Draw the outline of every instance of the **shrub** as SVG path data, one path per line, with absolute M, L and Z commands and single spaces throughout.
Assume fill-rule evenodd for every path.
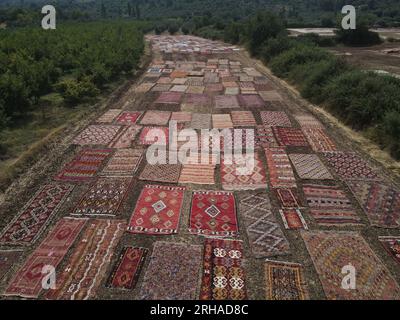
M 378 33 L 370 31 L 366 24 L 360 24 L 354 29 L 345 30 L 341 28 L 336 32 L 338 42 L 340 42 L 346 45 L 353 46 L 368 46 L 378 44 L 382 42 Z

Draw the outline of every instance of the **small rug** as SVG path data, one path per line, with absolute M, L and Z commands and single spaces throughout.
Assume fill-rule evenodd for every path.
M 198 245 L 190 245 L 183 243 L 161 242 L 155 242 L 152 255 L 144 277 L 143 283 L 140 292 L 140 298 L 146 300 L 192 300 L 196 299 L 196 293 L 198 286 L 199 271 L 201 270 L 201 257 L 202 247 Z
M 247 300 L 246 280 L 245 271 L 243 267 L 243 243 L 239 241 L 206 238 L 204 248 L 203 275 L 200 296 L 200 300 Z
M 148 252 L 148 249 L 144 248 L 129 247 L 125 247 L 120 254 L 118 260 L 115 264 L 107 282 L 107 287 L 109 288 L 131 290 L 135 288 Z
M 162 92 L 158 98 L 155 102 L 157 104 L 180 104 L 183 94 L 179 92 Z
M 143 157 L 144 149 L 121 149 L 116 151 L 116 152 L 109 161 L 105 168 L 103 170 L 101 174 L 103 176 L 119 177 L 122 176 L 133 176 L 136 172 L 141 161 Z
M 174 85 L 170 90 L 170 92 L 178 92 L 182 93 L 186 92 L 186 91 L 188 87 L 189 86 L 183 85 Z
M 303 265 L 295 263 L 266 260 L 265 262 L 266 300 L 287 301 L 293 301 L 308 300 L 309 296 L 303 273 Z
M 314 117 L 310 115 L 295 115 L 295 118 L 300 125 L 303 129 L 316 128 L 318 128 L 323 129 L 324 127 L 321 122 L 320 122 Z
M 187 90 L 187 94 L 203 94 L 205 89 L 205 87 L 203 86 L 189 86 Z
M 236 95 L 218 95 L 220 96 L 215 96 L 215 108 L 218 109 L 225 109 L 240 108 L 240 106 Z
M 123 110 L 117 109 L 111 109 L 109 110 L 96 120 L 97 123 L 103 123 L 101 124 L 111 123 L 119 116 L 122 111 Z
M 235 96 L 239 95 L 240 91 L 238 87 L 229 87 L 225 89 L 225 95 L 227 96 L 231 95 Z M 237 101 L 238 107 L 238 108 L 240 107 L 238 102 Z
M 321 225 L 356 225 L 361 224 L 361 220 L 354 209 L 352 204 L 343 190 L 336 186 L 312 185 L 304 185 L 303 190 L 307 203 L 310 208 L 310 212 L 316 222 Z
M 326 133 L 324 129 L 320 128 L 303 128 L 302 130 L 308 141 L 313 150 L 316 152 L 337 151 L 337 148 L 335 144 L 332 140 Z
M 46 298 L 50 300 L 90 300 L 96 298 L 96 292 L 99 288 L 106 274 L 110 264 L 112 255 L 126 227 L 126 222 L 122 220 L 92 219 L 87 224 L 87 226 L 68 260 L 64 269 L 57 275 L 56 290 L 51 290 L 46 294 Z
M 81 231 L 87 222 L 87 219 L 79 219 L 63 218 L 58 222 L 39 246 L 33 252 L 13 277 L 4 293 L 7 296 L 17 296 L 27 298 L 38 298 L 42 288 L 42 270 L 45 265 L 50 265 L 56 268 L 60 264 L 79 235 Z
M 303 229 L 307 230 L 308 228 L 307 224 L 300 210 L 298 209 L 281 209 L 283 210 L 279 210 L 279 212 L 281 216 L 286 229 L 290 230 L 294 230 Z
M 109 145 L 110 148 L 119 149 L 129 148 L 131 147 L 140 131 L 141 131 L 142 127 L 138 125 L 132 125 L 130 126 L 125 126 L 120 132 L 112 141 Z
M 141 84 L 135 88 L 135 92 L 138 93 L 145 93 L 149 91 L 150 91 L 155 84 L 156 83 L 143 83 Z
M 206 94 L 186 94 L 184 98 L 184 103 L 186 106 L 195 107 L 201 107 L 210 105 L 210 99 L 208 95 Z
M 153 92 L 166 92 L 170 91 L 171 87 L 171 85 L 169 84 L 158 84 L 154 86 L 151 90 Z
M 267 126 L 291 127 L 292 126 L 291 122 L 289 118 L 285 112 L 277 111 L 263 111 L 261 112 L 260 113 L 261 119 L 264 125 Z
M 296 128 L 280 127 L 273 127 L 273 131 L 275 135 L 277 141 L 280 146 L 291 146 L 296 147 L 305 146 L 305 147 L 309 145 L 306 138 L 301 130 Z
M 290 154 L 289 157 L 298 175 L 301 179 L 324 180 L 331 180 L 334 179 L 317 155 L 313 154 Z
M 329 164 L 335 171 L 343 180 L 381 180 L 378 176 L 368 164 L 359 156 L 354 153 L 338 152 L 324 152 L 323 154 Z
M 3 230 L 0 236 L 0 245 L 32 245 L 42 233 L 63 204 L 69 196 L 74 187 L 70 185 L 62 184 L 49 184 L 42 187 L 12 220 Z
M 265 106 L 265 102 L 261 98 L 259 95 L 255 94 L 251 94 L 245 95 L 242 94 L 238 96 L 238 98 L 240 106 L 252 108 L 252 107 L 261 108 Z
M 167 127 L 144 127 L 142 131 L 141 132 L 139 139 L 141 145 L 146 145 L 144 146 L 153 145 L 168 145 L 169 137 L 169 128 Z M 162 139 L 165 137 L 165 140 Z
M 296 192 L 291 189 L 285 189 L 277 188 L 276 191 L 277 196 L 280 201 L 282 207 L 285 208 L 299 208 L 301 207 L 300 203 L 299 198 Z
M 400 300 L 400 288 L 387 269 L 359 233 L 355 232 L 342 232 L 314 231 L 312 232 L 303 232 L 302 236 L 320 279 L 326 295 L 329 300 Z M 345 275 L 349 273 L 342 274 L 343 267 L 352 265 L 356 271 L 356 290 L 347 290 L 342 288 L 342 283 Z
M 213 114 L 212 117 L 213 127 L 214 129 L 218 129 L 233 128 L 233 124 L 231 118 L 232 117 L 228 114 Z
M 379 240 L 388 253 L 394 258 L 396 262 L 400 264 L 400 237 L 390 236 L 381 236 L 383 237 L 379 237 Z
M 177 187 L 150 185 L 146 185 L 142 191 L 140 196 L 137 202 L 136 207 L 132 215 L 128 229 L 129 232 L 137 234 L 150 234 L 154 235 L 159 234 L 176 234 L 178 230 L 181 212 L 184 196 L 185 188 L 181 187 Z
M 171 114 L 171 112 L 163 111 L 158 111 L 150 110 L 152 111 L 147 111 L 141 121 L 142 126 L 143 125 L 150 125 L 163 126 L 168 124 Z
M 190 227 L 189 231 L 193 234 L 216 236 L 238 236 L 238 225 L 237 220 L 234 194 L 229 192 L 217 191 L 197 191 L 193 193 L 190 216 Z
M 140 176 L 140 180 L 160 182 L 171 183 L 177 183 L 179 179 L 180 173 L 183 165 L 177 164 L 168 164 L 154 165 L 146 164 L 144 169 Z
M 22 250 L 0 250 L 0 282 L 6 274 L 12 269 L 13 265 L 19 261 L 22 255 Z
M 252 112 L 250 111 L 233 111 L 231 112 L 233 125 L 236 127 L 253 127 L 257 125 L 257 123 Z
M 365 212 L 372 225 L 385 228 L 400 228 L 400 191 L 392 186 L 383 183 L 358 181 L 349 181 L 347 184 Z
M 113 125 L 90 125 L 73 140 L 72 144 L 79 145 L 108 145 L 121 128 L 121 126 Z
M 235 156 L 232 164 L 227 164 L 225 160 L 222 161 L 220 168 L 222 185 L 224 190 L 246 190 L 267 189 L 267 182 L 265 170 L 263 165 L 259 158 L 257 153 L 253 154 L 243 155 L 244 159 L 238 159 L 237 160 Z M 254 163 L 254 168 L 252 164 L 252 163 Z
M 76 182 L 88 180 L 95 176 L 99 169 L 102 165 L 105 160 L 109 157 L 113 150 L 109 149 L 85 149 L 80 152 L 72 161 L 65 165 L 61 172 L 54 177 L 54 180 L 61 181 L 65 181 Z
M 188 73 L 185 71 L 176 70 L 174 71 L 170 74 L 170 78 L 174 79 L 177 78 L 183 78 L 187 77 Z
M 124 112 L 118 117 L 116 121 L 118 124 L 127 125 L 131 125 L 136 124 L 138 120 L 143 113 L 144 112 L 133 112 L 128 111 Z
M 260 96 L 261 96 L 263 100 L 267 102 L 268 101 L 282 101 L 283 99 L 282 97 L 277 91 L 273 90 L 271 91 L 262 91 L 258 92 Z
M 131 186 L 132 178 L 99 178 L 94 182 L 75 208 L 72 214 L 74 215 L 93 216 L 115 216 L 118 214 L 118 210 L 125 198 Z
M 211 129 L 211 114 L 207 114 L 193 113 L 192 115 L 192 119 L 190 127 L 193 129 Z
M 256 132 L 255 136 L 256 140 L 256 146 L 260 148 L 275 147 L 279 146 L 278 145 L 277 143 L 271 127 L 261 125 L 256 127 Z
M 192 118 L 192 113 L 188 112 L 173 112 L 171 117 L 170 121 L 175 121 L 178 123 L 180 123 L 191 122 Z
M 263 258 L 273 256 L 288 254 L 290 245 L 283 233 L 271 209 L 271 206 L 268 194 L 264 193 L 254 194 L 255 195 L 242 196 L 239 202 L 239 213 L 243 219 L 253 255 L 257 258 Z
M 223 85 L 220 83 L 210 83 L 212 84 L 207 84 L 205 87 L 205 92 L 210 93 L 216 94 L 221 93 L 224 89 Z
M 278 147 L 274 148 L 270 147 L 265 149 L 265 153 L 267 160 L 270 182 L 271 186 L 275 188 L 277 187 L 282 188 L 296 188 L 297 184 L 289 158 L 284 147 Z
M 192 164 L 188 163 L 183 165 L 179 180 L 179 184 L 188 184 L 211 185 L 215 185 L 215 170 L 216 166 L 212 164 Z

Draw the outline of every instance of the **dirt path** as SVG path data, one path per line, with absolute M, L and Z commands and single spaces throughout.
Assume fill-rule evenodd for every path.
M 228 114 L 233 110 L 251 111 L 258 125 L 264 124 L 259 111 L 282 111 L 286 113 L 294 127 L 299 129 L 300 125 L 295 116 L 312 113 L 323 125 L 339 151 L 356 151 L 386 180 L 399 183 L 400 165 L 389 158 L 361 137 L 339 123 L 319 108 L 315 108 L 299 97 L 295 89 L 273 76 L 268 69 L 258 61 L 252 59 L 245 53 L 230 50 L 226 53 L 198 54 L 176 53 L 154 51 L 152 55 L 154 69 L 163 69 L 165 73 L 152 71 L 145 73 L 136 81 L 130 82 L 115 94 L 98 114 L 94 114 L 78 123 L 76 127 L 67 129 L 65 135 L 48 147 L 49 152 L 9 188 L 0 207 L 0 230 L 6 227 L 23 206 L 42 185 L 54 182 L 53 177 L 85 147 L 71 144 L 74 137 L 90 124 L 95 124 L 97 117 L 107 109 L 120 109 L 124 111 L 138 111 L 159 110 L 173 112 L 180 111 L 209 114 Z M 162 183 L 155 181 L 143 181 L 138 178 L 148 164 L 142 160 L 133 178 L 132 186 L 118 210 L 116 218 L 129 221 L 136 206 L 141 192 L 146 185 L 177 185 L 186 187 L 177 233 L 172 235 L 151 235 L 124 233 L 115 249 L 106 273 L 97 289 L 94 297 L 104 299 L 140 299 L 140 291 L 144 281 L 144 275 L 149 267 L 151 253 L 156 241 L 164 241 L 203 246 L 205 238 L 188 233 L 192 192 L 200 190 L 223 190 L 223 180 L 220 173 L 221 165 L 217 166 L 214 173 L 215 181 L 213 185 Z M 282 96 L 282 101 L 267 101 L 264 108 L 244 107 L 237 109 L 216 109 L 213 103 L 198 105 L 185 103 L 188 87 L 180 104 L 160 104 L 155 102 L 161 93 L 152 89 L 139 93 L 142 84 L 150 83 L 154 84 L 162 78 L 178 79 L 171 76 L 171 72 L 187 68 L 185 78 L 192 71 L 201 73 L 201 69 L 223 69 L 226 64 L 221 63 L 221 59 L 240 64 L 239 68 L 245 82 L 255 82 L 254 77 L 243 75 L 244 68 L 252 68 L 262 74 L 259 78 L 266 78 L 271 90 Z M 270 185 L 267 190 L 248 191 L 240 190 L 234 192 L 237 207 L 239 199 L 266 191 L 271 201 L 273 214 L 279 226 L 290 245 L 290 251 L 283 255 L 269 256 L 270 259 L 303 264 L 305 277 L 310 299 L 326 299 L 320 278 L 308 252 L 299 230 L 287 230 L 279 213 L 281 203 Z M 363 226 L 320 226 L 311 216 L 307 208 L 301 209 L 310 230 L 353 231 L 360 232 L 374 252 L 389 270 L 397 282 L 400 283 L 400 271 L 397 264 L 384 250 L 378 240 L 378 236 L 400 236 L 399 228 L 393 229 L 372 227 L 366 215 L 346 184 L 330 169 L 335 179 L 323 182 L 329 185 L 337 185 L 344 190 Z M 125 246 L 131 246 L 148 248 L 150 252 L 145 262 L 137 284 L 133 290 L 123 290 L 111 289 L 105 286 L 113 265 L 117 262 L 119 254 Z M 258 259 L 254 257 L 242 213 L 238 212 L 239 239 L 243 241 L 247 291 L 249 299 L 265 300 L 265 291 L 264 258 Z M 13 275 L 41 242 L 55 224 L 63 217 L 70 215 L 94 180 L 75 184 L 74 191 L 63 204 L 46 229 L 35 242 L 23 248 L 23 253 L 20 259 L 0 282 L 0 291 L 5 290 Z M 287 146 L 288 154 L 300 153 L 315 154 L 310 147 Z M 260 148 L 257 152 L 269 180 L 271 174 L 264 151 Z M 63 270 L 77 248 L 76 242 L 62 260 L 58 270 Z M 222 89 L 205 92 L 211 102 L 218 95 L 224 94 Z M 299 191 L 305 183 L 322 183 L 314 180 L 305 181 L 296 174 L 296 180 Z M 299 201 L 304 204 L 308 203 L 303 193 L 299 192 Z M 141 145 L 137 137 L 131 147 L 135 148 Z M 12 249 L 16 247 L 0 244 L 0 249 Z M 200 290 L 201 276 L 198 280 L 197 297 Z M 319 155 L 325 165 L 329 168 L 326 160 Z M 107 145 L 94 145 L 90 147 L 107 147 Z M 142 123 L 143 115 L 137 123 Z M 39 298 L 45 298 L 42 292 Z M 98 173 L 104 168 L 104 163 Z

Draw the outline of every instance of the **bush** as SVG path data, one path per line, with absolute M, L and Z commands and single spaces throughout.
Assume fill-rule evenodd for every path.
M 69 79 L 61 81 L 57 86 L 60 93 L 63 97 L 67 103 L 74 104 L 81 102 L 86 98 L 95 96 L 99 94 L 99 91 L 93 83 L 88 77 L 84 77 L 83 79 L 79 81 L 74 79 Z
M 264 62 L 268 62 L 274 57 L 290 49 L 295 46 L 295 42 L 294 41 L 289 39 L 287 36 L 281 35 L 276 38 L 272 38 L 268 40 L 261 50 L 261 58 L 262 58 Z
M 386 113 L 384 117 L 382 126 L 384 135 L 383 138 L 384 145 L 387 145 L 390 153 L 394 157 L 398 159 L 400 158 L 400 111 L 391 111 Z
M 367 25 L 363 24 L 359 24 L 354 30 L 350 29 L 349 30 L 345 30 L 341 28 L 336 32 L 338 42 L 342 43 L 349 46 L 368 46 L 378 44 L 382 42 L 378 33 L 370 31 Z

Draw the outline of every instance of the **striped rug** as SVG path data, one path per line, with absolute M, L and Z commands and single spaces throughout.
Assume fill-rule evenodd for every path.
M 257 125 L 257 123 L 252 112 L 250 111 L 233 111 L 231 112 L 233 125 L 236 127 L 252 127 Z

